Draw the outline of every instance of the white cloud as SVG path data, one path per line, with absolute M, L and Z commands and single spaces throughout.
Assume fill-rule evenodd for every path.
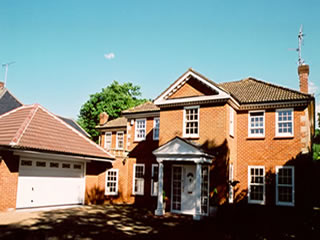
M 104 58 L 110 60 L 115 58 L 115 54 L 111 52 L 111 53 L 104 54 Z
M 318 88 L 318 86 L 316 86 L 313 82 L 309 81 L 308 87 L 309 89 L 309 93 L 314 94 L 317 92 Z

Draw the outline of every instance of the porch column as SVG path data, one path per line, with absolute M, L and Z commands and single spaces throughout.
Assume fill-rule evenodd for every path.
M 158 178 L 158 194 L 157 209 L 155 211 L 155 215 L 160 216 L 164 215 L 165 209 L 163 209 L 163 163 L 159 161 Z
M 194 220 L 200 220 L 201 218 L 201 166 L 202 166 L 198 161 L 196 164 L 196 180 L 195 197 L 195 213 L 193 217 Z

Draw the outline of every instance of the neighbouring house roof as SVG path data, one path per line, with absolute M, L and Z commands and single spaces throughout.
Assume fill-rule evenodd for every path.
M 10 93 L 10 91 L 5 88 L 0 88 L 0 115 L 1 115 L 11 110 L 21 106 L 23 105 L 15 96 Z
M 99 129 L 104 128 L 109 128 L 122 127 L 126 127 L 127 125 L 127 119 L 124 117 L 119 117 L 119 118 L 109 121 L 103 125 L 95 127 Z
M 155 104 L 150 101 L 149 101 L 135 107 L 133 107 L 127 110 L 122 111 L 123 114 L 140 113 L 147 112 L 156 112 L 160 111 L 160 108 L 155 105 Z
M 38 104 L 22 106 L 0 116 L 0 145 L 16 149 L 51 152 L 67 154 L 86 157 L 103 160 L 108 159 L 114 159 L 114 157 L 92 141 L 59 118 Z
M 313 98 L 312 95 L 302 93 L 298 91 L 283 87 L 252 78 L 248 78 L 238 81 L 220 83 L 218 86 L 224 89 L 230 93 L 240 104 L 256 103 L 269 102 L 293 101 L 296 100 L 308 100 Z
M 71 126 L 81 133 L 85 136 L 89 138 L 90 138 L 90 136 L 76 121 L 70 118 L 66 118 L 61 116 L 58 116 L 58 117 Z

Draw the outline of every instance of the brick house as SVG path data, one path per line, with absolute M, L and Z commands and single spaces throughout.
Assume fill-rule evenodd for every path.
M 53 114 L 43 107 L 37 104 L 31 105 L 22 105 L 0 115 L 0 211 L 15 209 L 33 208 L 42 207 L 66 205 L 83 204 L 93 198 L 90 194 L 92 185 L 96 183 L 100 173 L 111 167 L 113 156 L 92 141 L 84 134 L 74 128 L 59 117 Z
M 209 207 L 227 202 L 284 206 L 296 206 L 302 204 L 305 184 L 303 180 L 304 164 L 311 148 L 312 138 L 314 134 L 315 101 L 313 96 L 308 93 L 308 83 L 309 65 L 301 65 L 298 69 L 300 84 L 300 92 L 252 78 L 217 84 L 190 68 L 153 101 L 123 112 L 123 117 L 117 120 L 101 122 L 98 128 L 101 132 L 101 145 L 109 151 L 119 151 L 119 141 L 122 147 L 121 152 L 116 153 L 117 159 L 113 164 L 113 168 L 107 171 L 105 194 L 112 197 L 115 202 L 140 203 L 154 206 L 156 215 L 162 215 L 164 211 L 193 215 L 194 219 L 198 219 L 209 214 Z

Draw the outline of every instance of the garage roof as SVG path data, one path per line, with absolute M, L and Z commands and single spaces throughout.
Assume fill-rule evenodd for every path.
M 0 145 L 13 148 L 44 151 L 54 152 L 102 159 L 114 159 L 113 156 L 102 148 L 66 123 L 58 117 L 47 110 L 39 104 L 22 106 L 0 116 Z

